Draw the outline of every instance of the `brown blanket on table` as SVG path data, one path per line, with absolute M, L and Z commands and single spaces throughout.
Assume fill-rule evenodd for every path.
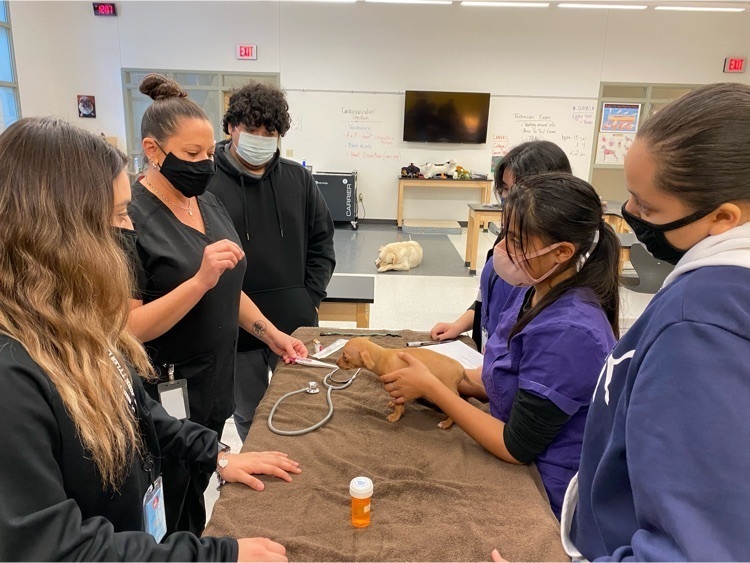
M 268 413 L 281 395 L 306 386 L 308 381 L 318 381 L 322 389 L 316 396 L 304 393 L 285 399 L 274 416 L 274 426 L 282 431 L 312 426 L 327 414 L 327 406 L 322 379 L 329 369 L 278 365 L 267 393 L 260 404 L 243 451 L 280 450 L 301 463 L 303 471 L 291 484 L 272 477 L 261 477 L 267 487 L 260 493 L 238 484 L 225 485 L 204 535 L 243 537 L 265 536 L 285 544 L 290 561 L 489 561 L 493 547 L 509 560 L 567 560 L 559 542 L 559 525 L 536 483 L 533 468 L 504 463 L 487 452 L 456 426 L 444 431 L 436 426 L 445 416 L 427 405 L 409 403 L 402 419 L 396 423 L 386 422 L 389 398 L 376 377 L 364 369 L 348 389 L 333 392 L 334 416 L 324 427 L 304 435 L 287 437 L 272 433 L 267 426 Z M 360 475 L 370 477 L 374 484 L 371 525 L 359 530 L 351 526 L 349 480 Z M 403 347 L 406 341 L 429 339 L 426 333 L 399 331 L 405 338 L 373 337 L 378 344 L 390 348 Z M 340 337 L 318 335 L 330 329 L 304 328 L 294 333 L 312 350 L 312 338 L 318 338 L 324 347 Z M 334 364 L 339 352 L 325 360 Z

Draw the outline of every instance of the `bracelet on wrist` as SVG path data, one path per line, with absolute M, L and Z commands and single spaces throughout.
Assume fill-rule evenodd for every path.
M 218 442 L 219 451 L 216 470 L 215 471 L 218 482 L 217 490 L 221 488 L 226 482 L 221 474 L 222 470 L 228 466 L 229 461 L 227 457 L 231 451 L 230 446 L 222 442 Z

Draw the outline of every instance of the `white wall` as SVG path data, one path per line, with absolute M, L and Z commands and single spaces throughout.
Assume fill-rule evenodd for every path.
M 729 80 L 748 82 L 748 75 L 726 75 L 721 72 L 724 56 L 747 56 L 750 49 L 750 13 L 727 14 L 561 10 L 554 8 L 540 10 L 369 4 L 314 4 L 291 2 L 157 2 L 119 1 L 117 18 L 94 17 L 90 1 L 10 1 L 22 115 L 60 115 L 93 131 L 117 136 L 121 147 L 126 146 L 121 68 L 152 68 L 280 73 L 282 86 L 291 90 L 328 90 L 389 92 L 418 89 L 489 91 L 496 95 L 597 98 L 600 82 L 706 83 Z M 395 179 L 391 188 L 365 193 L 370 218 L 395 219 Z M 97 120 L 77 118 L 75 94 L 96 95 Z M 260 52 L 258 61 L 237 61 L 234 57 L 235 43 L 257 43 Z M 445 218 L 465 219 L 465 208 L 450 200 L 439 205 Z
M 107 136 L 116 136 L 124 141 L 125 133 L 123 99 L 121 83 L 120 58 L 121 41 L 116 18 L 94 18 L 90 2 L 32 2 L 11 2 L 11 18 L 22 115 L 55 115 L 69 120 L 97 134 L 104 132 Z M 95 95 L 97 119 L 78 118 L 76 98 L 78 94 Z

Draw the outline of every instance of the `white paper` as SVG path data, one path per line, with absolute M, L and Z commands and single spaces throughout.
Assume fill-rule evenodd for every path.
M 438 344 L 425 347 L 427 349 L 441 354 L 456 360 L 466 369 L 472 369 L 482 367 L 483 361 L 483 356 L 482 354 L 461 341 Z
M 339 339 L 334 342 L 321 350 L 321 351 L 312 355 L 313 358 L 322 359 L 327 357 L 344 347 L 348 340 L 346 339 Z

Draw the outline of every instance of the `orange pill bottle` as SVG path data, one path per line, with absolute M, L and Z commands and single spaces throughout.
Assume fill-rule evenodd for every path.
M 370 524 L 371 510 L 371 501 L 373 493 L 373 483 L 369 478 L 360 476 L 353 479 L 350 484 L 351 508 L 352 525 L 358 528 L 366 527 Z

